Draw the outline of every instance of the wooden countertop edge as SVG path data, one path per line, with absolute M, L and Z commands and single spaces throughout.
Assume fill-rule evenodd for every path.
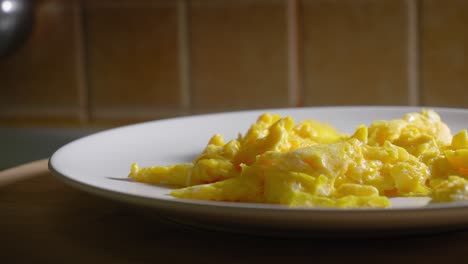
M 0 187 L 10 184 L 17 181 L 38 175 L 48 172 L 48 159 L 42 159 L 14 167 L 6 170 L 0 171 Z

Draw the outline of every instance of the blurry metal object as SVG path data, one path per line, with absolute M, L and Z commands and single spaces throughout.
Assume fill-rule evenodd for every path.
M 10 54 L 22 45 L 29 35 L 31 31 L 34 20 L 34 0 L 0 0 L 0 59 Z

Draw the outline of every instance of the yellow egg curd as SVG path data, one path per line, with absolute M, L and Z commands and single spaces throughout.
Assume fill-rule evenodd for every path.
M 408 113 L 400 119 L 375 121 L 368 127 L 361 124 L 352 135 L 341 133 L 331 126 L 312 120 L 306 120 L 296 124 L 292 118 L 266 113 L 260 116 L 245 134 L 225 143 L 222 136 L 217 134 L 210 139 L 206 148 L 193 162 L 175 165 L 140 168 L 136 163 L 132 164 L 129 177 L 139 182 L 154 184 L 168 184 L 180 187 L 171 191 L 171 195 L 178 198 L 218 201 L 264 203 L 279 204 L 297 207 L 390 207 L 389 197 L 404 197 L 427 196 L 432 197 L 432 202 L 444 202 L 468 200 L 468 138 L 466 129 L 452 137 L 450 130 L 437 113 L 431 110 L 426 110 L 419 113 Z

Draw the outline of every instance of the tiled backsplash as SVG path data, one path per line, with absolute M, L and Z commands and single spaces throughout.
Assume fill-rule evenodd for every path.
M 325 0 L 136 0 L 104 1 L 38 0 L 36 22 L 32 34 L 25 45 L 13 55 L 0 61 L 1 90 L 0 103 L 0 125 L 64 125 L 81 126 L 110 125 L 198 113 L 277 107 L 336 105 L 419 105 L 468 107 L 468 2 L 460 0 L 441 1 L 435 0 L 354 0 L 345 1 Z
M 188 13 L 188 26 L 190 51 L 190 85 L 191 109 L 196 112 L 216 111 L 283 106 L 287 106 L 288 102 L 287 95 L 288 80 L 287 37 L 286 2 L 281 0 L 259 1 L 217 1 L 195 0 L 190 2 Z
M 312 0 L 303 2 L 304 76 L 304 101 L 306 105 L 351 104 L 380 104 L 401 105 L 408 104 L 407 65 L 407 23 L 406 2 L 402 0 L 377 1 L 373 0 L 361 1 L 333 1 Z

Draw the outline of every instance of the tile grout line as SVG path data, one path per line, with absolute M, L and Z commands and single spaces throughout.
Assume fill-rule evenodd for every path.
M 181 103 L 182 111 L 186 114 L 190 114 L 191 110 L 191 80 L 190 57 L 190 44 L 188 24 L 188 5 L 187 0 L 178 0 L 178 40 L 179 38 L 178 52 L 180 80 Z
M 421 104 L 420 97 L 421 99 L 420 90 L 420 57 L 419 36 L 420 38 L 419 29 L 419 7 L 418 0 L 406 0 L 407 12 L 407 22 L 408 20 L 407 28 L 407 63 L 408 85 L 408 101 L 409 105 L 413 106 L 417 106 Z
M 3 117 L 29 116 L 34 117 L 38 116 L 61 117 L 68 117 L 71 115 L 80 115 L 81 110 L 79 107 L 67 106 L 51 106 L 53 107 L 47 106 L 15 106 L 11 107 L 4 107 L 0 108 L 0 116 Z
M 79 114 L 79 119 L 81 124 L 84 125 L 89 122 L 89 102 L 88 98 L 89 94 L 86 77 L 86 64 L 85 57 L 84 38 L 83 13 L 82 4 L 80 0 L 74 0 L 75 9 L 74 20 L 76 36 L 75 41 L 76 49 L 77 71 L 78 101 L 80 111 Z
M 104 107 L 102 108 L 96 109 L 95 114 L 98 118 L 109 118 L 113 119 L 138 117 L 139 118 L 154 118 L 160 116 L 175 116 L 183 114 L 183 111 L 171 108 L 133 107 Z M 68 117 L 71 115 L 79 115 L 81 110 L 79 107 L 67 106 L 15 106 L 11 107 L 4 107 L 0 108 L 0 117 L 14 117 L 18 116 L 25 117 L 38 117 L 42 116 L 57 117 Z
M 185 111 L 179 109 L 163 108 L 141 107 L 108 107 L 104 108 L 102 107 L 93 112 L 97 119 L 112 119 L 117 120 L 120 118 L 132 119 L 137 118 L 146 119 L 150 120 L 155 119 L 167 117 L 177 116 L 185 114 Z
M 90 2 L 92 3 L 87 5 L 92 7 L 93 8 L 106 8 L 104 9 L 113 8 L 140 8 L 144 7 L 146 8 L 169 7 L 173 6 L 173 5 L 172 1 L 163 0 L 161 1 L 154 0 L 138 1 L 126 1 L 104 0 L 98 0 L 100 1 Z
M 302 86 L 301 78 L 302 78 L 301 66 L 300 51 L 300 38 L 299 29 L 300 25 L 299 16 L 298 12 L 299 8 L 298 0 L 286 0 L 287 2 L 286 14 L 287 18 L 287 42 L 288 64 L 288 102 L 289 106 L 296 107 L 301 105 L 300 95 L 300 91 Z

